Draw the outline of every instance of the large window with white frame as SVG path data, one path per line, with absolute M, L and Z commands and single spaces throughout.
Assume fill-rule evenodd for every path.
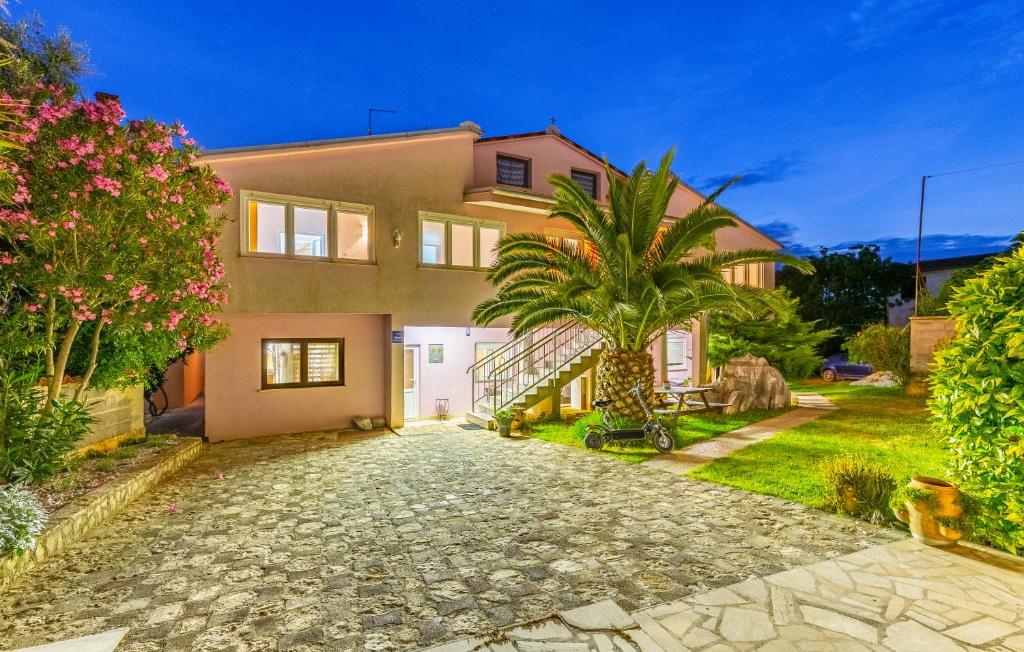
M 422 265 L 450 267 L 468 269 L 485 269 L 493 266 L 496 260 L 496 247 L 499 239 L 504 233 L 504 223 L 426 212 L 420 212 L 420 261 Z
M 373 208 L 366 205 L 255 192 L 243 191 L 241 195 L 242 215 L 242 250 L 244 254 L 346 262 L 373 262 Z

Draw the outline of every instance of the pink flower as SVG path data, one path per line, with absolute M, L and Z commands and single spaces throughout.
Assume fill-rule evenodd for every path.
M 35 313 L 42 308 L 42 304 L 30 304 L 25 306 L 25 310 L 31 313 Z
M 116 180 L 100 175 L 96 175 L 93 179 L 93 183 L 97 189 L 105 190 L 113 196 L 119 196 L 122 188 L 122 184 Z
M 167 505 L 166 511 L 169 513 L 176 513 L 178 512 L 178 508 L 177 504 L 172 504 Z
M 152 331 L 154 327 L 152 323 L 147 321 L 144 325 L 144 329 L 147 333 Z
M 108 274 L 104 274 L 103 278 L 108 281 L 113 281 L 114 277 L 114 275 L 110 273 L 106 273 Z
M 145 246 L 148 242 L 147 238 L 141 237 L 138 240 L 139 244 Z

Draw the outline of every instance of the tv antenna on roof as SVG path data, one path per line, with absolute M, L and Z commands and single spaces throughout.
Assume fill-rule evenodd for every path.
M 368 124 L 367 135 L 372 135 L 372 120 L 374 112 L 381 113 L 386 113 L 395 114 L 399 113 L 395 110 L 384 109 L 378 108 L 368 108 Z

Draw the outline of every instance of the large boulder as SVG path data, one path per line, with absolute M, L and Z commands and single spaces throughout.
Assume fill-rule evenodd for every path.
M 791 395 L 786 382 L 780 371 L 772 367 L 765 358 L 753 356 L 749 353 L 731 360 L 726 364 L 711 396 L 712 401 L 730 404 L 722 410 L 724 414 L 735 414 L 754 409 L 776 409 L 791 405 Z

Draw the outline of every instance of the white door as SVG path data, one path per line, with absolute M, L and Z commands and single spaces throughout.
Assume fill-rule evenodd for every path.
M 405 346 L 404 351 L 404 419 L 416 419 L 419 415 L 419 346 Z

